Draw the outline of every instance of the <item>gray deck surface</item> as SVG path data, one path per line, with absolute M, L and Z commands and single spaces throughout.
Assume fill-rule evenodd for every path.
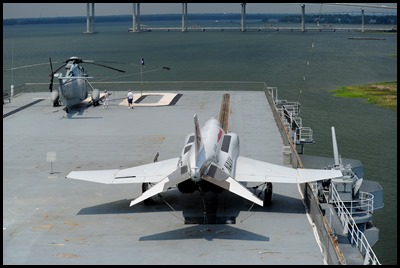
M 248 201 L 228 192 L 220 194 L 206 193 L 207 220 L 214 216 L 221 218 L 233 219 L 234 224 L 185 224 L 183 219 L 193 217 L 204 218 L 202 198 L 198 193 L 185 195 L 174 189 L 161 195 L 175 211 L 158 198 L 153 206 L 146 206 L 142 203 L 129 208 L 130 201 L 141 194 L 141 185 L 106 185 L 74 180 L 68 180 L 64 178 L 71 170 L 86 170 L 124 168 L 152 162 L 154 155 L 159 152 L 159 161 L 180 155 L 185 136 L 194 131 L 193 116 L 197 112 L 201 126 L 211 115 L 218 119 L 223 93 L 231 93 L 229 130 L 240 135 L 241 155 L 278 164 L 283 164 L 282 141 L 263 91 L 206 91 L 181 91 L 182 96 L 175 105 L 156 107 L 138 107 L 129 111 L 123 102 L 126 92 L 115 91 L 110 98 L 110 108 L 90 107 L 74 113 L 68 118 L 61 107 L 52 107 L 47 93 L 27 93 L 14 98 L 3 106 L 3 264 L 323 264 L 323 258 L 305 211 L 297 185 L 291 184 L 274 184 L 273 204 L 268 209 L 253 205 Z M 6 114 L 41 97 L 46 99 L 4 118 Z M 52 165 L 47 161 L 47 152 L 56 152 L 56 159 Z

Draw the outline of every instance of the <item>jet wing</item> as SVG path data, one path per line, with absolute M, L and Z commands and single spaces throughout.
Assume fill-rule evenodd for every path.
M 177 169 L 177 165 L 179 158 L 172 158 L 170 159 L 134 167 L 123 169 L 98 170 L 82 171 L 72 171 L 65 177 L 69 179 L 74 179 L 87 181 L 108 184 L 117 184 L 140 183 L 156 183 L 160 181 Z
M 288 183 L 302 183 L 332 178 L 341 177 L 343 176 L 340 170 L 305 169 L 297 169 L 273 164 L 266 162 L 256 160 L 245 157 L 239 156 L 237 160 L 235 180 L 242 182 L 265 182 Z

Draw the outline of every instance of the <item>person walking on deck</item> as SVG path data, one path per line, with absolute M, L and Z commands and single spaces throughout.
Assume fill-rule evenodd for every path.
M 133 109 L 133 97 L 134 99 L 133 94 L 131 91 L 131 90 L 129 90 L 127 96 L 128 105 L 128 109 Z

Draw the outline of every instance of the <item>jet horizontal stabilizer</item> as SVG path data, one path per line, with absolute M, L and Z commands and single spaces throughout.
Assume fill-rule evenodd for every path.
M 157 194 L 167 190 L 167 189 L 180 183 L 186 180 L 190 179 L 190 175 L 188 171 L 188 166 L 184 166 L 177 169 L 169 175 L 160 181 L 137 198 L 131 201 L 130 206 L 132 206 L 153 196 Z
M 207 175 L 203 175 L 203 179 L 211 183 L 221 187 L 231 192 L 248 200 L 261 206 L 263 206 L 263 201 L 257 197 L 252 193 L 244 186 L 231 177 L 221 169 L 215 165 L 211 164 Z

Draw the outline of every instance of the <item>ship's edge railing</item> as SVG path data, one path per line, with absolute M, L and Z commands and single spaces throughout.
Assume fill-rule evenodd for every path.
M 322 254 L 326 263 L 329 265 L 346 265 L 346 261 L 340 248 L 334 239 L 334 235 L 327 222 L 326 218 L 319 207 L 317 200 L 312 193 L 312 191 L 307 184 L 300 184 L 301 191 L 307 198 L 305 198 L 305 204 L 312 219 L 312 220 L 316 226 L 323 226 L 323 228 L 317 228 L 318 234 L 320 238 L 320 243 Z M 269 103 L 279 131 L 281 134 L 284 145 L 290 149 L 290 162 L 293 168 L 303 168 L 303 164 L 291 139 L 289 131 L 285 126 L 284 122 L 275 104 L 275 101 L 278 97 L 277 87 L 268 87 L 265 83 L 265 94 Z
M 381 265 L 376 255 L 369 244 L 368 241 L 363 232 L 360 231 L 352 215 L 348 210 L 345 204 L 341 199 L 337 190 L 334 183 L 332 183 L 332 199 L 334 203 L 337 210 L 338 215 L 343 228 L 344 228 L 344 234 L 349 233 L 350 237 L 351 244 L 357 246 L 361 253 L 364 253 L 364 265 L 370 264 L 373 265 Z M 373 197 L 371 201 L 373 202 Z
M 278 94 L 277 87 L 268 87 L 265 83 L 265 93 L 267 98 L 269 102 L 279 129 L 283 137 L 284 144 L 291 148 L 291 163 L 293 167 L 298 168 L 303 168 L 303 165 L 293 142 L 290 138 L 290 134 L 284 123 L 279 111 L 276 106 L 275 102 L 278 98 Z M 359 243 L 361 248 L 360 251 L 361 253 L 363 248 L 366 250 L 364 261 L 364 265 L 370 264 L 377 265 L 375 264 L 381 265 L 377 258 L 364 235 L 358 228 L 350 213 L 345 218 L 349 224 L 351 220 L 354 223 L 355 227 L 353 230 L 357 229 L 356 234 L 360 235 L 361 239 L 356 239 L 352 237 L 352 244 L 354 240 L 354 242 Z M 329 230 L 329 224 L 326 224 L 326 218 L 327 217 L 323 216 L 324 219 L 325 233 L 326 236 L 331 237 L 331 246 L 336 251 L 338 263 L 327 263 L 330 264 L 347 264 L 340 249 L 337 245 L 332 230 Z M 302 187 L 302 191 L 306 197 L 309 188 L 311 193 L 313 193 L 312 186 L 307 183 Z M 306 204 L 307 208 L 310 208 L 310 201 L 306 198 Z M 317 205 L 317 210 L 319 210 L 319 215 L 323 214 Z M 330 250 L 326 246 L 325 251 Z M 313 199 L 318 203 L 319 202 L 317 199 Z M 282 133 L 287 133 L 284 136 Z M 314 221 L 318 219 L 313 218 Z

